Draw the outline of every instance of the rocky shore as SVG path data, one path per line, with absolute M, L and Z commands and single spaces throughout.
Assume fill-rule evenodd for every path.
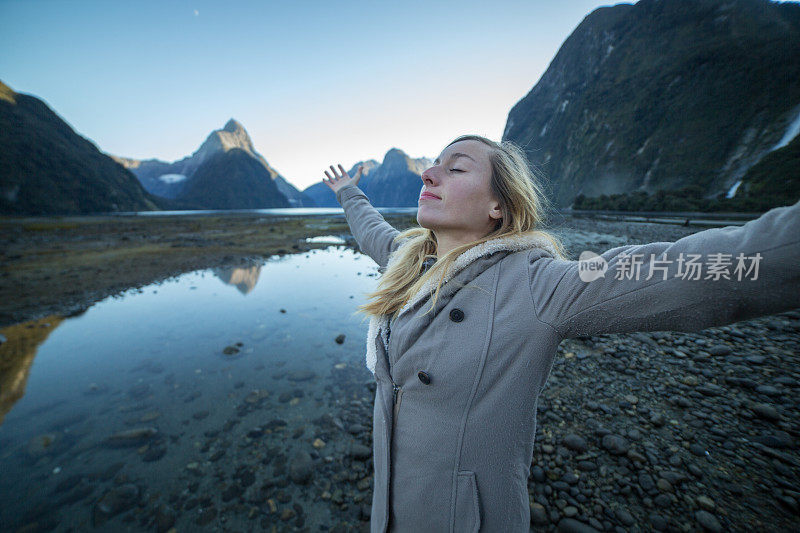
M 557 525 L 562 531 L 647 531 L 793 531 L 798 527 L 800 455 L 797 446 L 800 424 L 796 395 L 800 385 L 797 356 L 800 351 L 800 313 L 795 311 L 695 333 L 653 332 L 602 336 L 564 341 L 539 405 L 540 430 L 530 484 L 533 524 L 546 531 Z

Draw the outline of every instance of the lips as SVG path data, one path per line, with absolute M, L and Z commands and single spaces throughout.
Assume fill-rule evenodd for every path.
M 441 200 L 441 198 L 431 193 L 426 191 L 427 192 L 423 192 L 420 196 L 420 199 L 427 198 L 436 199 Z

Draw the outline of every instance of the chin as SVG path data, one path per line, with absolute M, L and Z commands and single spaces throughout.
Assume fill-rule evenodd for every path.
M 433 226 L 432 222 L 424 217 L 420 217 L 418 213 L 417 220 L 417 222 L 420 227 L 427 229 L 434 229 Z

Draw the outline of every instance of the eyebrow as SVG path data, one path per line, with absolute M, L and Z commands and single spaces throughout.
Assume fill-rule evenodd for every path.
M 466 157 L 474 162 L 476 162 L 473 158 L 468 155 L 464 153 L 455 153 L 450 156 L 450 159 L 454 159 L 460 157 Z M 433 164 L 435 164 L 439 162 L 439 158 L 437 157 Z

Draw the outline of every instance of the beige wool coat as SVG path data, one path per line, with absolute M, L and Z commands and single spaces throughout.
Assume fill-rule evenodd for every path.
M 537 401 L 551 370 L 558 345 L 563 339 L 586 335 L 661 330 L 694 331 L 800 307 L 800 202 L 772 210 L 740 227 L 711 228 L 677 240 L 616 247 L 600 254 L 608 266 L 605 276 L 589 281 L 581 280 L 579 261 L 556 259 L 546 242 L 533 238 L 494 239 L 462 253 L 447 276 L 433 312 L 423 317 L 431 299 L 432 283 L 413 298 L 390 325 L 386 317 L 371 319 L 365 359 L 377 382 L 373 419 L 374 487 L 370 531 L 447 532 L 528 532 L 530 525 L 528 485 L 536 426 Z M 358 247 L 385 270 L 399 245 L 392 238 L 400 232 L 387 223 L 358 186 L 349 184 L 336 192 Z M 706 265 L 715 253 L 731 261 L 727 279 L 703 268 L 700 278 L 682 276 L 680 257 L 699 254 Z M 762 258 L 744 263 L 759 270 L 738 278 L 734 269 L 739 254 Z M 627 263 L 640 263 L 640 274 L 615 275 Z

